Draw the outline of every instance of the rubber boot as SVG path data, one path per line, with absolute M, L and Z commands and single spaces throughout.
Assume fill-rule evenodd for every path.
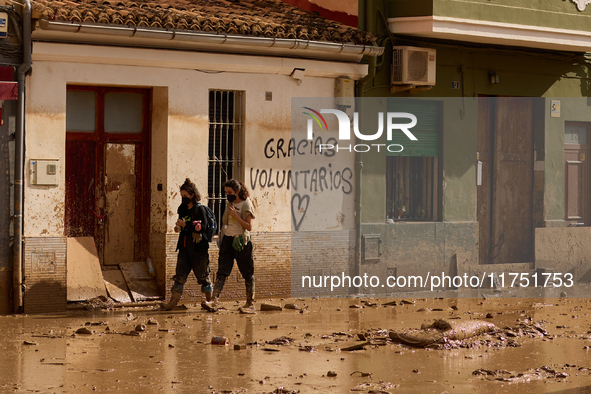
M 252 308 L 254 305 L 254 293 L 255 287 L 254 280 L 250 281 L 252 282 L 246 282 L 246 302 L 244 306 L 246 308 Z
M 205 301 L 211 301 L 212 299 L 213 287 L 211 283 L 209 283 L 201 286 L 201 290 L 206 298 Z
M 212 296 L 214 300 L 217 300 L 224 286 L 226 279 L 226 277 L 221 275 L 217 275 L 217 276 Z
M 167 310 L 168 311 L 174 309 L 180 300 L 182 293 L 176 291 L 172 291 L 171 293 L 171 297 L 168 303 L 163 303 L 161 307 L 163 310 Z

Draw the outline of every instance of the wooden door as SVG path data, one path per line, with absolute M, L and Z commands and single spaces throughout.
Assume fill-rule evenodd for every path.
M 478 133 L 478 149 L 477 160 L 482 163 L 482 173 L 481 184 L 477 186 L 477 219 L 479 223 L 479 260 L 481 264 L 502 263 L 531 262 L 533 257 L 533 100 L 529 98 L 505 97 L 501 98 L 489 97 L 480 97 L 479 102 Z
M 493 124 L 491 116 L 494 109 L 493 98 L 480 97 L 478 102 L 479 110 L 477 147 L 478 145 L 477 159 L 481 166 L 480 172 L 481 180 L 480 185 L 477 185 L 477 218 L 479 226 L 479 261 L 481 264 L 490 262 L 491 233 L 492 189 L 492 128 Z
M 590 186 L 589 177 L 590 173 L 589 168 L 589 124 L 581 123 L 568 122 L 565 126 L 564 145 L 565 169 L 565 219 L 568 224 L 572 226 L 588 226 L 591 224 L 590 217 Z
M 514 263 L 531 262 L 533 249 L 533 102 L 532 98 L 504 97 L 496 100 L 494 134 L 493 142 L 494 146 L 494 155 L 491 227 L 491 263 Z
M 147 257 L 149 230 L 149 105 L 150 91 L 146 89 L 132 89 L 97 87 L 68 87 L 66 149 L 66 197 L 65 236 L 93 236 L 102 265 L 116 265 L 122 262 L 140 261 Z

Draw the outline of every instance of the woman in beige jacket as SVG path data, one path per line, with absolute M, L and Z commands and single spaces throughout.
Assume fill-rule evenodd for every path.
M 249 308 L 253 306 L 254 296 L 254 271 L 253 246 L 249 236 L 252 229 L 252 222 L 255 217 L 253 205 L 249 197 L 249 193 L 243 183 L 232 178 L 224 184 L 227 201 L 226 208 L 224 212 L 218 242 L 219 247 L 218 268 L 213 294 L 214 302 L 219 296 L 227 278 L 231 273 L 235 259 L 241 274 L 245 281 L 246 291 L 246 302 L 245 307 Z

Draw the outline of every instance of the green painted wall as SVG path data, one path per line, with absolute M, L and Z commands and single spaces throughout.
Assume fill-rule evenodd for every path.
M 564 226 L 564 121 L 591 121 L 591 75 L 582 55 L 511 47 L 499 47 L 389 35 L 386 19 L 393 17 L 427 16 L 432 15 L 591 31 L 591 5 L 582 13 L 571 0 L 475 0 L 471 1 L 449 0 L 390 0 L 385 3 L 376 2 L 370 3 L 366 24 L 378 38 L 377 44 L 386 48 L 385 54 L 377 60 L 376 77 L 367 82 L 359 95 L 365 98 L 372 97 L 384 107 L 387 97 L 452 98 L 456 101 L 445 108 L 440 154 L 442 199 L 440 207 L 439 223 L 404 223 L 384 224 L 386 206 L 385 155 L 360 154 L 358 158 L 363 164 L 359 185 L 361 233 L 378 233 L 384 242 L 384 269 L 397 267 L 400 274 L 428 268 L 453 272 L 456 252 L 464 254 L 470 264 L 478 263 L 478 241 L 476 169 L 477 135 L 477 96 L 492 96 L 545 97 L 535 103 L 534 146 L 537 161 L 534 173 L 534 226 Z M 393 44 L 433 48 L 437 50 L 436 83 L 434 89 L 412 94 L 406 92 L 392 93 L 390 85 Z M 561 97 L 562 111 L 560 118 L 551 118 L 549 112 L 551 98 Z M 493 71 L 500 77 L 500 84 L 491 84 L 489 75 Z M 452 83 L 459 83 L 459 89 L 452 89 Z
M 580 65 L 582 57 L 574 55 L 565 57 L 549 53 L 539 53 L 497 48 L 476 48 L 454 49 L 447 45 L 431 45 L 437 50 L 436 83 L 434 89 L 419 94 L 400 93 L 395 96 L 422 97 L 474 97 L 480 95 L 546 97 L 585 97 L 591 95 L 590 83 L 586 79 L 589 75 L 587 68 Z M 392 53 L 390 39 L 385 43 L 386 51 L 381 67 L 377 71 L 376 78 L 366 84 L 364 97 L 380 97 L 392 95 L 390 88 Z M 489 73 L 495 71 L 500 78 L 500 84 L 490 84 Z M 452 89 L 452 81 L 458 81 L 461 89 Z M 396 45 L 410 45 L 405 42 Z
M 443 171 L 443 195 L 440 219 L 446 221 L 476 221 L 476 153 L 477 149 L 476 102 L 473 98 L 482 95 L 489 96 L 560 97 L 583 97 L 591 95 L 587 68 L 578 64 L 577 59 L 560 57 L 555 55 L 503 50 L 460 50 L 440 46 L 437 50 L 437 81 L 434 89 L 416 94 L 405 92 L 394 94 L 390 92 L 390 72 L 388 54 L 374 79 L 366 84 L 364 94 L 382 101 L 373 105 L 385 105 L 385 99 L 377 98 L 392 96 L 415 98 L 420 97 L 443 97 L 459 100 L 453 105 L 446 106 L 444 130 L 441 142 L 442 146 L 441 163 Z M 545 220 L 562 220 L 563 200 L 563 185 L 556 185 L 555 177 L 563 182 L 562 145 L 563 131 L 557 131 L 555 126 L 541 124 L 534 129 L 540 134 L 535 137 L 537 160 L 543 160 L 546 155 L 546 174 L 536 181 L 540 201 L 536 203 L 536 224 L 541 224 Z M 361 212 L 362 223 L 379 223 L 385 220 L 386 191 L 384 179 L 385 157 L 378 155 L 360 155 L 363 162 L 363 172 L 360 180 L 362 204 L 373 207 L 370 212 Z M 500 84 L 490 84 L 489 71 L 495 71 L 500 77 Z M 460 82 L 460 89 L 451 89 L 454 81 Z
M 436 16 L 478 20 L 535 26 L 586 31 L 591 31 L 591 7 L 587 7 L 584 11 L 578 11 L 576 4 L 569 0 L 484 0 L 419 0 L 415 1 L 401 0 L 390 0 L 387 4 L 389 17 Z
M 442 220 L 447 222 L 454 221 L 475 221 L 477 199 L 476 176 L 477 128 L 478 123 L 477 114 L 477 100 L 472 98 L 463 99 L 445 99 L 443 119 L 442 152 L 443 178 Z
M 439 158 L 442 195 L 440 197 L 440 210 L 439 219 L 446 221 L 476 221 L 476 177 L 475 168 L 477 144 L 477 100 L 473 98 L 445 98 L 443 106 L 443 131 L 440 141 L 440 154 Z M 367 153 L 359 153 L 356 158 L 363 163 L 360 179 L 359 189 L 361 223 L 383 223 L 386 218 L 386 182 L 385 178 L 386 154 L 378 154 L 375 150 Z M 363 129 L 366 134 L 370 134 L 378 128 L 376 113 L 380 111 L 386 112 L 386 98 L 363 98 L 357 108 Z M 387 144 L 385 131 L 381 140 L 374 142 Z
M 386 216 L 386 180 L 384 175 L 386 167 L 386 154 L 378 154 L 375 151 L 366 153 L 357 153 L 357 161 L 363 163 L 360 172 L 357 197 L 360 205 L 360 217 L 361 223 L 384 223 Z M 379 111 L 386 113 L 386 98 L 368 98 L 360 101 L 356 109 L 360 116 L 360 127 L 364 130 L 365 134 L 370 134 L 378 129 L 378 119 L 376 115 Z M 386 133 L 384 132 L 381 139 L 371 143 L 382 144 L 386 144 Z M 364 143 L 364 141 L 358 141 L 358 143 Z

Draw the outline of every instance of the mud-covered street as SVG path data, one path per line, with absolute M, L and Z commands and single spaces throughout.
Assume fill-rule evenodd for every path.
M 591 304 L 588 299 L 451 298 L 441 299 L 398 298 L 394 299 L 345 298 L 339 299 L 302 299 L 258 300 L 255 313 L 240 313 L 237 301 L 222 302 L 225 309 L 214 313 L 205 311 L 198 305 L 187 305 L 170 312 L 157 311 L 152 307 L 79 310 L 62 315 L 20 315 L 0 317 L 2 336 L 0 347 L 0 392 L 60 393 L 100 391 L 123 392 L 299 393 L 465 393 L 469 392 L 486 393 L 582 393 L 591 391 Z M 422 323 L 430 324 L 439 319 L 455 324 L 478 320 L 494 324 L 491 330 L 475 337 L 464 332 L 462 340 L 435 331 L 437 341 L 424 348 L 399 343 L 393 333 L 418 336 Z M 284 307 L 279 311 L 260 311 L 262 303 Z M 213 337 L 227 337 L 226 345 L 212 343 Z

